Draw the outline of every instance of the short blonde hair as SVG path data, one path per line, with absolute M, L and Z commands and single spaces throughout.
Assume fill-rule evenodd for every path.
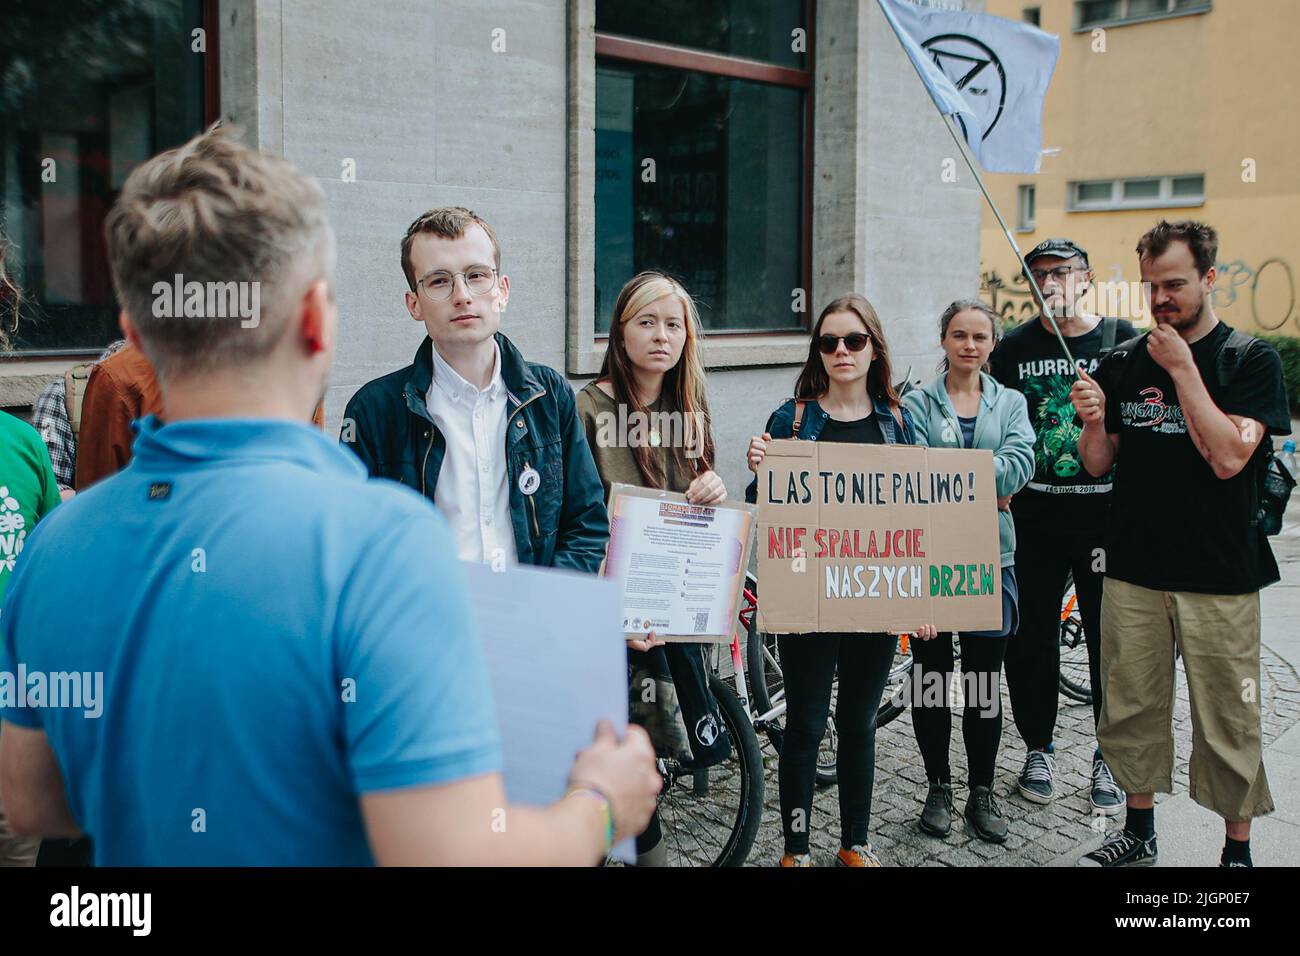
M 488 237 L 492 245 L 494 254 L 494 267 L 499 273 L 501 265 L 501 249 L 494 229 L 483 219 L 466 207 L 436 207 L 425 212 L 408 227 L 401 244 L 401 265 L 411 291 L 416 291 L 416 281 L 411 260 L 411 250 L 415 237 L 422 233 L 429 233 L 447 239 L 458 239 L 464 236 L 467 229 L 477 224 Z
M 132 172 L 106 220 L 105 230 L 113 282 L 120 302 L 139 331 L 143 347 L 160 378 L 207 372 L 263 359 L 280 340 L 293 307 L 312 283 L 332 276 L 334 248 L 323 191 L 284 158 L 264 155 L 240 143 L 238 129 L 216 125 L 181 146 L 157 155 Z M 209 315 L 177 317 L 156 315 L 156 283 L 172 284 L 177 275 L 183 283 L 257 283 L 259 314 L 251 326 L 228 316 Z

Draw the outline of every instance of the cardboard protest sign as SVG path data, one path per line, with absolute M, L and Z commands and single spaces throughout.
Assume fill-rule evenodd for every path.
M 992 451 L 780 440 L 771 442 L 758 475 L 758 529 L 759 625 L 768 633 L 910 631 L 927 622 L 942 631 L 996 630 L 1002 626 L 1002 608 L 999 535 Z

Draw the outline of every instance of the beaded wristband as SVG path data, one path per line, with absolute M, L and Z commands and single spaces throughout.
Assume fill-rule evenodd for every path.
M 596 786 L 584 783 L 572 785 L 565 794 L 566 798 L 575 794 L 584 794 L 593 798 L 600 802 L 605 828 L 605 847 L 604 851 L 607 855 L 612 849 L 616 830 L 612 809 L 612 803 L 606 795 Z

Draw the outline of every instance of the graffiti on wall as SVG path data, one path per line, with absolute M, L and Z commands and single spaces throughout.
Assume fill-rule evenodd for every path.
M 1265 332 L 1292 331 L 1284 327 L 1291 322 L 1300 331 L 1300 311 L 1297 307 L 1297 291 L 1294 271 L 1287 260 L 1272 256 L 1253 268 L 1242 259 L 1216 263 L 1217 280 L 1211 302 L 1218 311 L 1246 307 L 1256 327 Z M 981 273 L 980 293 L 1006 325 L 1014 325 L 1036 317 L 1038 310 L 1023 273 L 1006 280 L 994 268 Z M 1142 306 L 1139 283 L 1124 283 L 1120 266 L 1112 266 L 1113 279 L 1097 281 L 1096 286 L 1105 287 L 1108 294 L 1104 301 L 1084 304 L 1089 310 L 1119 317 L 1139 319 Z M 1122 306 L 1120 302 L 1131 304 L 1132 312 Z
M 1266 331 L 1278 331 L 1293 318 L 1300 329 L 1300 313 L 1296 309 L 1296 289 L 1294 273 L 1289 263 L 1278 257 L 1271 257 L 1253 269 L 1242 259 L 1216 263 L 1217 279 L 1212 301 L 1216 309 L 1227 309 L 1239 302 L 1248 302 L 1252 318 L 1258 327 Z M 1276 290 L 1281 293 L 1260 295 L 1261 282 L 1268 289 Z
M 1142 325 L 1147 322 L 1143 289 L 1140 282 L 1125 281 L 1121 268 L 1113 266 L 1111 279 L 1095 279 L 1076 305 L 1084 312 L 1125 319 Z M 1010 280 L 1003 279 L 996 270 L 982 272 L 980 290 L 1005 325 L 1014 325 L 1035 318 L 1038 313 L 1036 302 L 1022 272 Z
M 1038 314 L 1037 306 L 1027 285 L 1027 281 L 1023 273 L 1017 275 L 1009 282 L 1003 279 L 996 270 L 981 272 L 980 293 L 1006 326 L 1016 325 L 1033 318 Z

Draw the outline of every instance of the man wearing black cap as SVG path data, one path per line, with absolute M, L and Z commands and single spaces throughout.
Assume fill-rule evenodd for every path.
M 1020 795 L 1037 804 L 1055 799 L 1054 729 L 1058 706 L 1059 638 L 1061 608 L 1069 574 L 1073 576 L 1088 653 L 1095 722 L 1101 711 L 1100 646 L 1100 601 L 1104 569 L 1103 533 L 1114 475 L 1093 478 L 1082 465 L 1077 445 L 1081 429 L 1069 396 L 1075 375 L 1045 315 L 1010 330 L 991 357 L 991 373 L 1001 384 L 1024 392 L 1035 432 L 1035 472 L 1029 483 L 1011 502 L 1016 531 L 1016 572 L 1021 592 L 1019 629 L 1010 637 L 1004 664 L 1015 722 L 1029 752 L 1017 784 Z M 1031 273 L 1078 366 L 1091 373 L 1114 345 L 1138 334 L 1130 322 L 1094 315 L 1082 304 L 1094 281 L 1086 250 L 1068 239 L 1048 239 L 1024 256 Z M 1092 758 L 1091 804 L 1096 814 L 1118 814 L 1126 798 L 1097 749 Z

